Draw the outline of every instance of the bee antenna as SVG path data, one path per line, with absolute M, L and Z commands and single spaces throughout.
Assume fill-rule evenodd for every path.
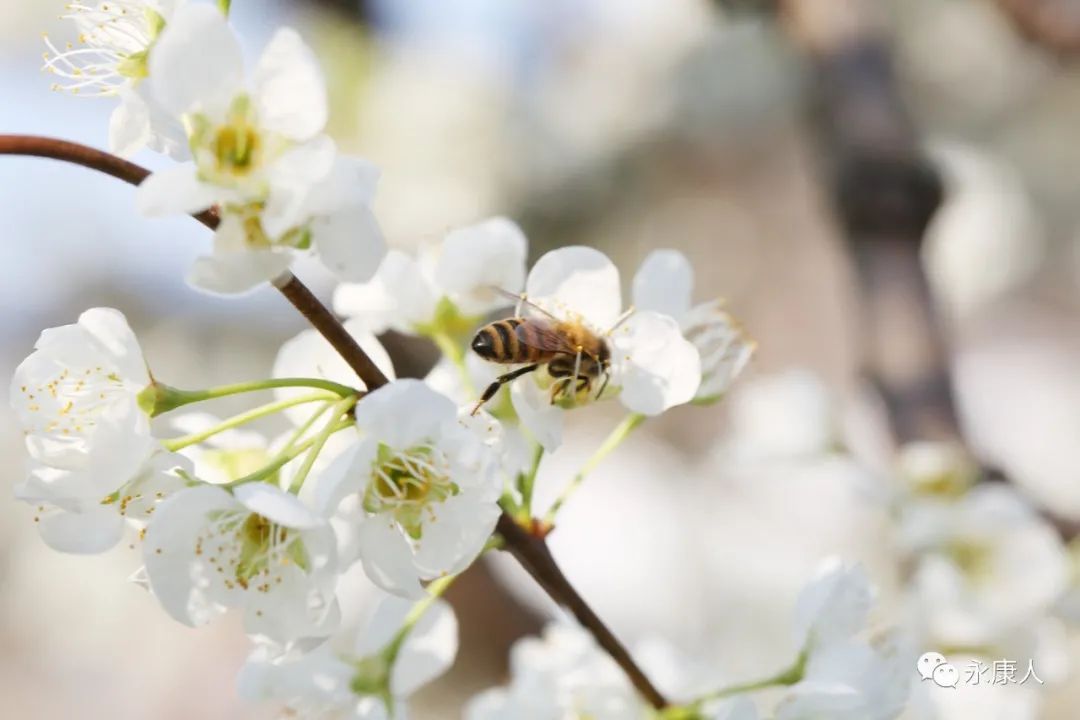
M 606 336 L 610 336 L 619 327 L 624 323 L 636 312 L 636 308 L 632 305 L 618 317 L 614 323 L 604 334 Z

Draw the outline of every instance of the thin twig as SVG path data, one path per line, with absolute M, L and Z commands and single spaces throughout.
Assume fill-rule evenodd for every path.
M 504 512 L 499 520 L 498 531 L 505 541 L 507 549 L 556 602 L 568 609 L 624 671 L 642 696 L 655 708 L 664 708 L 669 704 L 633 660 L 624 647 L 571 585 L 555 562 L 544 540 L 531 534 Z M 388 380 L 332 313 L 311 292 L 302 282 L 289 272 L 274 281 L 274 285 L 294 306 L 332 345 L 371 390 L 386 384 Z M 0 155 L 25 155 L 50 158 L 94 169 L 134 185 L 141 183 L 150 173 L 146 169 L 110 154 L 87 146 L 57 139 L 34 136 L 0 135 Z M 217 228 L 218 217 L 212 210 L 192 216 L 211 229 Z
M 504 512 L 498 521 L 497 532 L 505 539 L 506 549 L 554 600 L 572 613 L 579 623 L 591 633 L 597 642 L 623 670 L 638 691 L 649 704 L 658 709 L 666 708 L 669 703 L 638 666 L 625 648 L 569 582 L 555 561 L 546 542 L 525 530 Z

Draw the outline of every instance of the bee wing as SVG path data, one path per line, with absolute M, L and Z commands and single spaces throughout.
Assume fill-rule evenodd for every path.
M 553 320 L 557 320 L 557 318 L 545 309 L 527 299 L 523 294 L 513 293 L 494 285 L 490 285 L 489 288 L 496 293 L 502 295 L 508 299 L 512 300 L 516 303 L 519 303 Z
M 576 354 L 576 350 L 561 333 L 557 331 L 553 323 L 544 320 L 534 319 L 518 325 L 515 329 L 515 334 L 522 345 L 544 351 L 572 354 Z

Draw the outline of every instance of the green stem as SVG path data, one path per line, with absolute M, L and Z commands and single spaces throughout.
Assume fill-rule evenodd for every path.
M 404 642 L 417 623 L 422 617 L 446 591 L 459 575 L 447 575 L 431 582 L 426 586 L 427 596 L 415 603 L 406 616 L 402 625 L 383 651 L 390 666 L 392 666 Z
M 218 5 L 222 13 L 227 17 L 228 17 L 230 10 L 231 0 L 218 0 Z
M 202 431 L 197 432 L 163 441 L 164 447 L 171 451 L 176 451 L 201 442 L 217 434 L 237 427 L 263 417 L 277 413 L 287 408 L 303 404 L 337 398 L 339 396 L 328 393 L 320 392 L 271 403 L 250 410 L 227 419 Z
M 689 707 L 698 709 L 706 703 L 740 694 L 752 692 L 776 686 L 790 686 L 799 682 L 804 678 L 807 655 L 804 650 L 792 666 L 768 678 L 729 686 L 709 693 L 693 701 Z
M 141 407 L 153 417 L 157 416 L 188 404 L 240 394 L 277 388 L 298 387 L 314 388 L 328 391 L 342 397 L 353 396 L 359 394 L 356 389 L 328 380 L 317 378 L 274 378 L 263 380 L 224 385 L 196 391 L 181 390 L 155 381 L 140 393 L 139 400 Z
M 289 439 L 279 451 L 286 451 L 292 448 L 307 432 L 330 408 L 331 404 L 327 403 L 309 416 L 292 434 Z
M 629 415 L 610 433 L 597 450 L 586 462 L 555 501 L 546 514 L 544 520 L 546 524 L 552 525 L 556 516 L 562 507 L 570 497 L 581 485 L 587 476 L 631 434 L 633 430 L 644 422 L 646 416 L 638 413 L 634 413 Z
M 340 418 L 351 409 L 358 399 L 354 396 L 340 400 L 331 407 L 331 419 L 319 433 L 313 437 L 311 446 L 302 464 L 291 482 L 289 491 L 294 494 L 299 492 L 315 461 L 329 438 L 334 432 Z
M 544 454 L 544 449 L 542 445 L 536 443 L 531 464 L 528 472 L 519 474 L 518 479 L 518 487 L 521 497 L 521 513 L 526 520 L 532 518 L 532 499 L 536 478 L 541 460 Z
M 448 334 L 444 332 L 434 332 L 428 335 L 441 351 L 455 366 L 460 376 L 464 388 L 469 395 L 476 395 L 476 389 L 468 371 L 463 348 Z
M 313 437 L 300 444 L 279 453 L 265 466 L 254 472 L 230 482 L 225 486 L 231 488 L 242 484 L 264 480 L 308 449 L 316 442 L 317 437 Z M 354 421 L 350 419 L 342 419 L 331 426 L 330 434 L 354 425 Z

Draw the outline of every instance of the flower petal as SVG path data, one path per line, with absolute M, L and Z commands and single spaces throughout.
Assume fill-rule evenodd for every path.
M 279 351 L 273 367 L 273 376 L 278 378 L 293 377 L 321 378 L 359 389 L 366 389 L 366 385 L 355 372 L 322 335 L 312 328 L 302 332 L 284 343 Z M 345 328 L 380 370 L 391 380 L 396 376 L 388 353 L 376 337 L 356 321 L 346 321 Z M 275 396 L 282 400 L 308 394 L 312 391 L 306 388 L 280 388 L 275 390 Z M 311 411 L 302 407 L 286 409 L 286 415 L 295 423 L 302 423 L 309 415 Z
M 226 214 L 215 233 L 213 255 L 198 257 L 189 272 L 187 279 L 192 286 L 213 294 L 234 295 L 251 291 L 263 283 L 272 280 L 288 270 L 292 257 L 289 250 L 277 251 L 248 247 L 245 238 L 245 231 L 241 220 L 232 214 Z
M 254 96 L 261 124 L 267 129 L 297 141 L 309 139 L 323 130 L 327 119 L 327 100 L 325 80 L 315 55 L 293 28 L 281 28 L 273 37 L 262 53 L 255 71 Z
M 311 225 L 312 238 L 322 263 L 342 281 L 359 283 L 371 280 L 386 254 L 386 243 L 376 217 L 368 207 L 361 205 L 347 207 L 328 215 L 314 218 Z
M 137 205 L 140 213 L 151 217 L 200 212 L 211 207 L 218 201 L 217 190 L 212 186 L 202 183 L 198 178 L 196 166 L 193 162 L 184 162 L 155 172 L 146 178 L 138 187 L 136 194 Z
M 295 496 L 276 486 L 261 482 L 249 482 L 237 486 L 233 491 L 234 498 L 249 510 L 270 520 L 276 524 L 291 528 L 302 529 L 313 528 L 322 524 L 322 519 L 310 510 Z
M 400 697 L 406 697 L 447 671 L 453 663 L 458 650 L 458 621 L 450 605 L 438 599 L 425 613 L 411 631 L 401 648 L 392 672 L 390 684 L 391 694 Z
M 142 387 L 149 385 L 151 380 L 140 345 L 126 318 L 120 311 L 110 308 L 93 308 L 81 313 L 77 324 L 85 328 L 89 335 L 106 349 L 122 379 Z
M 314 185 L 327 176 L 334 165 L 337 152 L 335 143 L 327 135 L 320 135 L 311 140 L 288 150 L 269 167 L 267 176 L 270 192 L 260 217 L 262 228 L 269 237 L 277 239 L 289 231 L 306 224 L 312 215 L 308 207 L 309 199 L 316 190 Z
M 211 512 L 236 508 L 238 504 L 228 492 L 215 486 L 201 485 L 176 494 L 159 505 L 152 522 L 148 525 L 143 547 L 147 576 L 151 589 L 167 613 L 180 622 L 193 627 L 204 625 L 227 608 L 211 595 L 209 574 L 214 570 L 196 555 L 196 539 Z
M 119 92 L 120 102 L 110 115 L 109 126 L 109 148 L 112 153 L 127 158 L 146 146 L 151 137 L 150 114 L 146 104 L 138 94 L 129 90 Z
M 597 330 L 606 331 L 612 326 L 620 314 L 621 304 L 621 289 L 618 269 L 602 252 L 585 246 L 571 246 L 548 252 L 538 260 L 528 275 L 526 290 L 529 299 L 560 318 L 580 316 Z
M 616 333 L 613 363 L 617 369 L 618 382 L 621 386 L 620 401 L 631 410 L 648 415 L 656 415 L 673 406 L 687 402 L 693 398 L 701 380 L 700 356 L 695 346 L 684 338 L 676 322 L 669 316 L 651 312 L 637 312 Z
M 44 513 L 39 517 L 38 526 L 41 537 L 48 546 L 60 552 L 78 554 L 94 554 L 103 552 L 115 546 L 123 536 L 124 522 L 120 514 L 112 506 L 90 505 L 84 509 L 74 512 L 59 510 Z
M 223 15 L 216 7 L 203 3 L 189 3 L 180 8 L 169 22 L 151 50 L 149 61 L 149 71 L 156 97 L 168 110 L 177 115 L 193 111 L 201 111 L 216 115 L 224 110 L 243 86 L 243 61 L 239 43 Z
M 333 302 L 335 310 L 341 314 L 363 321 L 374 332 L 380 332 L 390 327 L 403 332 L 415 332 L 414 326 L 430 322 L 434 316 L 437 299 L 435 290 L 425 278 L 418 264 L 413 258 L 398 250 L 390 250 L 383 259 L 374 277 L 370 282 L 361 284 L 342 284 L 336 289 Z
M 563 409 L 551 403 L 547 394 L 530 378 L 523 378 L 511 384 L 510 395 L 513 406 L 522 424 L 548 452 L 554 452 L 562 443 Z
M 441 247 L 434 274 L 435 282 L 465 315 L 481 315 L 494 309 L 511 305 L 514 301 L 494 289 L 516 294 L 522 290 L 524 282 L 527 241 L 522 231 L 515 223 L 504 217 L 496 217 L 471 226 L 455 230 L 447 235 Z
M 446 500 L 439 505 L 429 507 L 437 520 L 425 522 L 422 535 L 416 546 L 414 563 L 425 578 L 434 578 L 449 574 L 455 574 L 467 568 L 477 557 L 494 530 L 500 511 L 495 500 L 488 501 L 463 493 Z
M 662 249 L 651 252 L 641 265 L 633 280 L 633 304 L 638 310 L 653 311 L 669 315 L 679 320 L 690 309 L 694 278 L 693 271 L 688 260 L 682 253 L 675 250 Z
M 425 595 L 414 564 L 411 550 L 405 538 L 392 522 L 387 522 L 385 518 L 376 517 L 365 520 L 358 529 L 357 539 L 361 560 L 365 573 L 374 583 L 388 592 L 404 597 L 421 598 Z
M 379 388 L 366 395 L 357 403 L 354 414 L 357 428 L 370 437 L 395 449 L 404 450 L 440 437 L 442 426 L 456 420 L 457 408 L 450 399 L 436 392 L 422 381 L 413 379 L 400 379 Z

